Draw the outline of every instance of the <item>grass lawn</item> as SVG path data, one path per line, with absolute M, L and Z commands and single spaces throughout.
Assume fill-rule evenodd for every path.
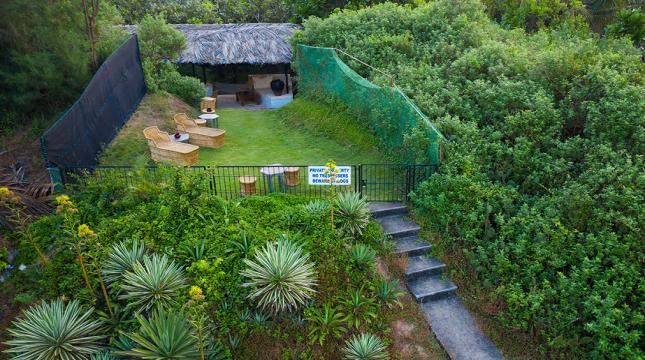
M 368 163 L 382 163 L 389 162 L 370 133 L 346 116 L 326 106 L 302 100 L 297 101 L 279 110 L 252 111 L 236 109 L 219 109 L 219 127 L 227 131 L 225 145 L 218 149 L 200 148 L 198 165 L 263 165 L 275 163 L 295 165 L 322 164 L 331 158 L 341 164 Z M 172 119 L 175 112 L 186 112 L 196 117 L 198 111 L 170 95 L 155 94 L 146 96 L 138 110 L 115 139 L 105 150 L 100 160 L 101 165 L 132 165 L 150 161 L 148 147 L 141 131 L 146 127 L 154 125 L 170 133 L 174 130 Z

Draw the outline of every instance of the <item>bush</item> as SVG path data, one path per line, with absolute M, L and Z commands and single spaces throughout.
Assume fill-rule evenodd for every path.
M 623 39 L 601 39 L 582 28 L 568 25 L 529 34 L 516 30 L 508 31 L 489 20 L 479 0 L 455 1 L 439 0 L 411 8 L 385 4 L 355 11 L 341 11 L 323 20 L 314 17 L 306 21 L 304 30 L 296 35 L 295 41 L 309 45 L 340 48 L 373 66 L 395 74 L 395 81 L 448 138 L 442 170 L 419 187 L 413 197 L 419 220 L 442 234 L 440 248 L 450 253 L 463 250 L 479 278 L 481 287 L 509 307 L 501 316 L 507 324 L 534 332 L 546 340 L 552 356 L 571 358 L 632 358 L 640 356 L 639 342 L 643 342 L 643 280 L 636 270 L 642 262 L 643 242 L 638 240 L 643 227 L 643 178 L 645 145 L 645 84 L 640 51 Z M 517 25 L 537 15 L 535 29 L 555 22 L 568 23 L 566 12 L 581 4 L 574 1 L 547 9 L 539 2 L 521 2 L 536 8 L 509 8 Z M 346 58 L 351 67 L 374 82 L 384 81 L 382 75 Z M 384 46 L 392 41 L 399 46 Z
M 159 91 L 166 91 L 176 95 L 191 105 L 205 95 L 205 89 L 197 79 L 180 75 L 174 62 L 186 47 L 186 40 L 182 33 L 173 27 L 167 24 L 163 17 L 146 15 L 137 26 L 137 31 L 143 64 L 144 75 L 148 90 L 152 93 Z
M 66 305 L 60 300 L 45 302 L 28 309 L 14 323 L 9 332 L 13 338 L 6 343 L 10 347 L 6 351 L 15 355 L 15 359 L 32 359 L 37 358 L 47 360 L 54 360 L 64 358 L 73 359 L 99 353 L 102 348 L 101 343 L 104 337 L 101 331 L 102 322 L 90 320 L 94 309 L 83 311 L 80 307 L 79 302 L 75 300 Z
M 274 244 L 268 244 L 256 254 L 254 260 L 243 259 L 247 267 L 240 273 L 251 280 L 243 285 L 253 287 L 249 297 L 253 299 L 258 299 L 258 306 L 278 313 L 287 310 L 294 310 L 299 306 L 304 305 L 314 292 L 313 288 L 317 282 L 314 270 L 314 266 L 309 260 L 309 255 L 303 252 L 299 246 L 287 238 L 283 238 Z
M 136 316 L 140 326 L 139 332 L 127 334 L 130 340 L 135 344 L 132 349 L 116 352 L 120 355 L 131 356 L 141 359 L 170 359 L 187 360 L 199 358 L 195 338 L 191 332 L 190 327 L 184 314 L 178 313 L 168 312 L 162 309 L 155 310 L 151 317 L 147 319 L 140 315 Z
M 339 194 L 335 202 L 337 209 L 337 214 L 336 221 L 340 229 L 347 234 L 353 237 L 360 236 L 369 222 L 370 216 L 367 206 L 367 202 L 363 199 L 359 193 L 351 192 L 344 192 Z
M 174 68 L 161 73 L 158 80 L 160 88 L 177 96 L 189 104 L 195 105 L 197 100 L 206 95 L 206 89 L 198 79 L 192 77 L 180 75 L 178 71 Z
M 350 360 L 374 360 L 387 359 L 386 345 L 376 336 L 369 333 L 363 333 L 355 336 L 349 341 L 347 343 L 344 349 L 345 355 L 345 359 Z

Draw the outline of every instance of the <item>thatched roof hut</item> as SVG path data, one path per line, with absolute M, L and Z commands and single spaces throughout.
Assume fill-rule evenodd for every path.
M 254 65 L 271 64 L 290 64 L 292 56 L 292 50 L 289 39 L 300 26 L 295 24 L 287 23 L 247 23 L 243 24 L 181 24 L 173 25 L 187 37 L 187 48 L 180 56 L 177 63 L 211 65 L 250 64 Z M 135 31 L 134 26 L 128 26 L 128 30 Z

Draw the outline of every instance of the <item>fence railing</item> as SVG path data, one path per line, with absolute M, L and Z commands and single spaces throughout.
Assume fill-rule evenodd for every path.
M 308 166 L 302 165 L 270 165 L 268 166 L 197 166 L 181 168 L 155 167 L 136 168 L 124 166 L 68 167 L 58 169 L 61 186 L 77 185 L 82 187 L 88 180 L 109 181 L 122 186 L 135 186 L 146 181 L 159 184 L 168 183 L 176 177 L 177 172 L 182 172 L 191 176 L 200 184 L 200 190 L 227 199 L 231 199 L 249 195 L 265 195 L 275 192 L 279 192 L 313 198 L 326 198 L 329 193 L 329 186 L 310 184 Z M 407 201 L 410 193 L 422 182 L 438 171 L 438 165 L 418 164 L 355 164 L 346 166 L 351 168 L 348 185 L 336 185 L 336 191 L 351 191 L 358 192 L 370 202 L 384 202 Z

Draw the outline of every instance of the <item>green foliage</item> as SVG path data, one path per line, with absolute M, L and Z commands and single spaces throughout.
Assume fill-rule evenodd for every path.
M 448 139 L 441 171 L 419 187 L 413 197 L 418 219 L 441 235 L 438 248 L 466 254 L 483 290 L 509 307 L 500 315 L 506 325 L 526 329 L 542 337 L 555 357 L 576 358 L 639 358 L 643 323 L 643 276 L 636 270 L 642 262 L 643 182 L 645 131 L 644 75 L 640 51 L 623 39 L 601 38 L 569 25 L 528 34 L 518 30 L 508 31 L 490 21 L 478 0 L 456 2 L 439 0 L 412 9 L 386 4 L 356 11 L 343 11 L 324 20 L 310 18 L 295 40 L 306 44 L 339 48 L 395 75 L 395 80 Z M 385 78 L 349 59 L 344 59 L 354 69 L 375 83 Z M 382 46 L 393 38 L 402 46 Z
M 640 9 L 624 9 L 617 13 L 616 18 L 616 22 L 607 26 L 606 33 L 609 36 L 621 37 L 619 36 L 628 36 L 636 47 L 644 43 L 645 43 L 645 13 L 642 13 Z
M 362 198 L 360 194 L 355 192 L 343 192 L 338 195 L 335 201 L 336 219 L 337 224 L 340 230 L 353 237 L 360 236 L 369 222 L 370 216 L 366 201 Z
M 347 342 L 346 346 L 343 350 L 345 354 L 345 359 L 350 360 L 379 360 L 388 358 L 386 347 L 382 340 L 376 336 L 369 333 L 361 333 L 361 334 L 353 336 L 351 340 Z
M 48 121 L 68 105 L 79 95 L 91 75 L 90 67 L 89 44 L 85 31 L 82 6 L 80 2 L 70 1 L 40 2 L 27 2 L 20 0 L 9 0 L 0 2 L 0 46 L 3 50 L 0 55 L 0 124 L 3 132 L 14 128 L 18 125 L 31 124 L 42 116 Z M 123 31 L 113 28 L 121 20 L 114 16 L 114 9 L 107 3 L 101 2 L 97 22 L 99 36 L 97 45 L 102 61 L 125 40 Z
M 377 313 L 375 307 L 375 300 L 369 297 L 366 297 L 363 293 L 363 288 L 352 290 L 348 297 L 343 300 L 342 305 L 343 312 L 347 314 L 345 320 L 349 325 L 357 329 L 361 326 L 362 323 L 370 323 L 377 318 Z
M 241 274 L 251 280 L 243 285 L 254 288 L 248 296 L 252 299 L 257 299 L 259 307 L 276 312 L 291 311 L 304 304 L 316 290 L 312 289 L 317 283 L 314 266 L 309 260 L 309 255 L 303 252 L 302 248 L 294 242 L 287 238 L 279 239 L 276 243 L 268 244 L 257 252 L 253 260 L 244 259 L 246 267 Z
M 361 267 L 367 267 L 371 265 L 375 262 L 376 252 L 368 245 L 359 243 L 352 246 L 351 250 L 351 254 L 354 261 Z
M 165 19 L 160 15 L 155 16 L 146 15 L 137 26 L 137 32 L 142 59 L 146 84 L 150 92 L 165 91 L 175 94 L 188 103 L 194 103 L 199 98 L 205 96 L 205 89 L 197 79 L 180 75 L 174 62 L 186 47 L 186 39 L 180 31 L 167 24 Z
M 305 212 L 314 216 L 320 216 L 329 212 L 330 206 L 329 202 L 321 200 L 313 200 L 308 203 L 304 205 L 303 204 L 303 209 Z
M 120 252 L 130 252 L 132 239 L 146 246 L 148 254 L 121 278 L 109 284 L 113 315 L 109 311 L 102 296 L 95 299 L 83 285 L 84 281 L 69 241 L 62 214 L 53 214 L 37 220 L 31 227 L 36 242 L 52 256 L 48 266 L 30 266 L 35 260 L 30 244 L 19 244 L 16 261 L 28 264 L 28 269 L 11 277 L 21 301 L 64 296 L 97 308 L 112 350 L 129 351 L 133 348 L 145 348 L 128 337 L 118 335 L 137 331 L 136 311 L 156 300 L 149 295 L 156 288 L 169 288 L 158 274 L 169 274 L 145 263 L 166 257 L 167 265 L 173 261 L 186 266 L 184 278 L 192 287 L 178 286 L 176 290 L 159 292 L 164 311 L 176 314 L 181 308 L 190 324 L 191 336 L 198 340 L 195 349 L 214 354 L 210 358 L 256 358 L 262 344 L 269 341 L 291 353 L 313 353 L 308 343 L 309 322 L 304 319 L 311 309 L 322 310 L 325 303 L 338 307 L 353 291 L 374 282 L 375 270 L 357 267 L 347 246 L 347 239 L 338 231 L 330 230 L 328 212 L 323 216 L 309 216 L 302 207 L 310 200 L 284 194 L 246 197 L 230 202 L 209 194 L 210 178 L 203 172 L 161 167 L 150 173 L 133 168 L 133 181 L 124 182 L 122 177 L 106 175 L 86 180 L 71 196 L 78 210 L 78 217 L 97 233 L 98 250 L 95 254 L 99 269 L 104 269 L 115 247 L 121 247 Z M 316 293 L 311 292 L 305 302 L 303 311 L 274 315 L 256 308 L 257 301 L 247 298 L 254 288 L 241 286 L 249 280 L 240 274 L 247 268 L 243 259 L 253 260 L 268 247 L 276 248 L 276 241 L 296 243 L 301 255 L 309 254 L 306 264 L 315 265 Z M 360 331 L 386 335 L 389 330 L 377 321 L 370 321 L 372 311 L 380 318 L 394 318 L 398 311 L 382 306 L 360 304 L 354 313 L 360 318 Z M 351 335 L 341 330 L 338 340 L 334 335 L 326 335 L 326 345 L 316 348 L 316 353 L 327 358 L 341 358 L 342 342 Z M 384 235 L 377 225 L 371 223 L 359 239 L 378 252 L 384 251 L 379 240 Z M 366 286 L 358 303 L 372 303 L 373 291 Z M 89 282 L 101 293 L 93 265 Z M 151 304 L 150 311 L 139 313 L 150 322 L 157 309 Z M 344 316 L 333 315 L 342 327 L 349 327 Z M 125 286 L 136 287 L 137 296 L 123 298 L 133 292 Z M 353 312 L 343 304 L 342 311 Z
M 132 265 L 133 270 L 124 272 L 122 285 L 120 286 L 123 292 L 118 298 L 131 301 L 129 305 L 135 308 L 137 312 L 148 311 L 154 307 L 163 307 L 167 306 L 173 302 L 177 292 L 186 287 L 187 280 L 183 270 L 165 255 L 161 256 L 154 254 L 151 256 L 145 256 L 142 263 L 137 262 Z
M 131 242 L 125 241 L 119 243 L 113 246 L 104 265 L 102 271 L 104 280 L 107 284 L 120 280 L 125 272 L 134 270 L 134 264 L 142 263 L 144 259 L 146 251 L 145 245 L 136 240 Z
M 572 24 L 576 26 L 581 26 L 586 23 L 583 16 L 585 13 L 585 7 L 582 1 L 578 0 L 571 1 L 553 0 L 531 0 L 527 1 L 517 0 L 484 0 L 487 10 L 491 14 L 493 18 L 499 19 L 501 23 L 505 26 L 513 28 L 523 28 L 527 31 L 535 31 L 552 26 L 556 27 L 563 24 Z
M 41 359 L 45 360 L 66 359 L 85 359 L 89 355 L 99 353 L 102 349 L 102 341 L 104 337 L 101 331 L 101 322 L 90 320 L 93 311 L 91 309 L 84 312 L 81 308 L 79 302 L 75 300 L 66 305 L 60 300 L 49 302 L 44 302 L 28 309 L 13 323 L 13 327 L 8 330 L 13 338 L 5 343 L 10 347 L 5 351 L 14 355 L 13 359 Z
M 389 281 L 381 277 L 375 281 L 374 286 L 374 291 L 381 305 L 384 305 L 388 307 L 392 307 L 395 305 L 403 306 L 401 302 L 397 299 L 403 292 L 399 288 L 399 281 L 395 279 Z
M 172 312 L 161 309 L 154 310 L 150 318 L 146 319 L 141 315 L 136 315 L 140 325 L 139 332 L 125 334 L 134 344 L 133 349 L 122 351 L 116 351 L 120 355 L 131 356 L 141 359 L 160 359 L 192 360 L 198 358 L 199 354 L 196 348 L 196 342 L 184 315 L 185 314 Z
M 309 323 L 309 338 L 311 343 L 317 343 L 322 346 L 330 336 L 334 338 L 340 338 L 347 329 L 342 325 L 345 321 L 345 315 L 327 302 L 321 309 L 308 309 L 304 312 Z

